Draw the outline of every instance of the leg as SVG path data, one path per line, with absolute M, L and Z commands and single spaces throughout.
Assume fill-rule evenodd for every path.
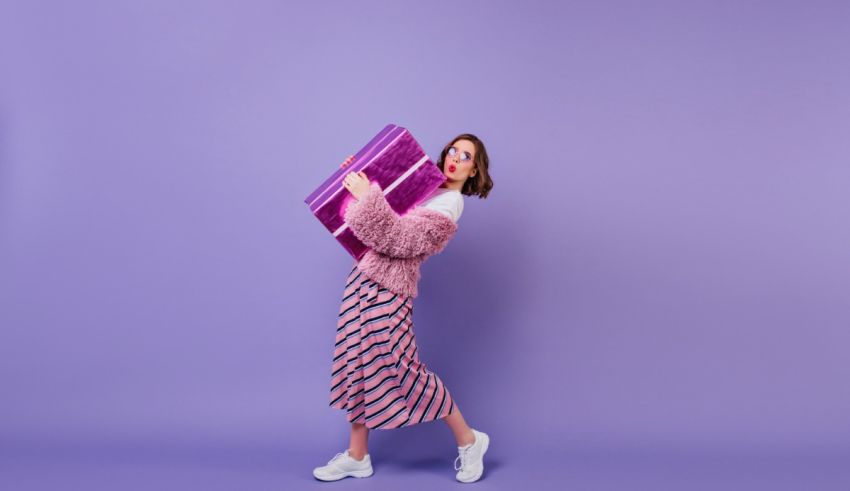
M 474 442 L 475 438 L 470 428 L 464 419 L 456 403 L 455 406 L 451 414 L 443 418 L 446 423 L 451 429 L 454 434 L 458 446 L 463 446 Z
M 369 428 L 363 424 L 357 423 L 352 423 L 351 436 L 350 440 L 349 453 L 355 460 L 362 460 L 368 452 L 368 434 Z

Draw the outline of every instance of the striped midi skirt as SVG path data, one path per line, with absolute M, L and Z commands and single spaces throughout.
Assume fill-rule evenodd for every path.
M 439 419 L 451 414 L 454 409 L 454 402 L 443 381 L 420 361 L 413 329 L 413 299 L 393 293 L 365 275 L 355 266 L 347 277 L 339 314 L 333 354 L 330 387 L 330 407 L 345 410 L 349 422 L 363 424 L 372 429 L 391 429 Z

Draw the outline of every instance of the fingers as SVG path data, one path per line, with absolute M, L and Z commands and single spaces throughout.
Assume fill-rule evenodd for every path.
M 346 166 L 354 160 L 354 156 L 352 155 L 350 155 L 344 160 L 340 166 L 342 168 L 346 167 Z
M 353 185 L 358 176 L 358 173 L 350 172 L 345 175 L 345 176 L 343 180 L 343 184 L 347 187 L 349 187 Z
M 344 177 L 344 182 L 352 183 L 357 180 L 361 179 L 365 181 L 369 181 L 368 177 L 365 172 L 366 171 L 362 171 L 354 172 L 353 171 L 348 173 Z

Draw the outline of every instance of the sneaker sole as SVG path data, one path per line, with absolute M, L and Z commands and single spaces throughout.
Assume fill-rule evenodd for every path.
M 371 476 L 373 473 L 373 469 L 371 468 L 367 470 L 353 471 L 331 476 L 324 477 L 320 477 L 315 474 L 313 474 L 316 479 L 327 482 L 332 481 L 336 481 L 348 477 L 363 478 Z
M 481 472 L 477 473 L 474 477 L 466 480 L 458 479 L 458 481 L 466 483 L 474 482 L 480 479 L 483 474 L 484 467 L 483 464 L 483 459 L 489 447 L 489 442 L 490 440 L 488 434 L 484 434 L 484 446 L 482 452 L 482 463 Z

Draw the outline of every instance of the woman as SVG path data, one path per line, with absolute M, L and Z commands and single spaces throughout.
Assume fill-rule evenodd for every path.
M 417 207 L 400 216 L 390 207 L 377 183 L 370 182 L 363 172 L 346 174 L 343 185 L 356 199 L 345 210 L 345 220 L 352 231 L 370 249 L 354 266 L 346 281 L 338 322 L 331 377 L 330 406 L 346 411 L 348 420 L 352 425 L 349 449 L 337 454 L 325 466 L 314 468 L 314 477 L 327 482 L 348 477 L 369 477 L 373 472 L 367 446 L 369 429 L 390 429 L 441 419 L 452 429 L 458 446 L 458 456 L 455 460 L 456 479 L 462 482 L 475 482 L 483 474 L 483 456 L 489 446 L 489 435 L 468 426 L 442 380 L 419 359 L 412 323 L 413 300 L 418 294 L 419 266 L 426 258 L 441 251 L 457 230 L 456 223 L 463 211 L 463 195 L 485 198 L 494 185 L 488 173 L 489 161 L 483 143 L 474 135 L 466 133 L 455 137 L 442 151 L 437 164 L 447 180 Z M 354 159 L 350 156 L 342 164 L 343 168 Z

